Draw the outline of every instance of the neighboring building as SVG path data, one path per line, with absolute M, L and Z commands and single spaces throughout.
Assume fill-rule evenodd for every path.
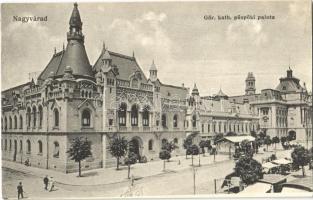
M 187 131 L 192 132 L 198 131 L 203 139 L 213 140 L 215 135 L 219 133 L 226 135 L 230 132 L 236 133 L 238 135 L 250 135 L 251 131 L 255 131 L 256 132 L 259 128 L 259 119 L 257 115 L 248 103 L 236 103 L 229 101 L 229 97 L 220 90 L 217 94 L 211 97 L 200 97 L 200 94 L 195 84 L 192 93 L 188 101 L 188 108 L 186 118 L 186 123 Z
M 148 161 L 158 159 L 161 146 L 166 140 L 175 142 L 179 148 L 173 153 L 178 154 L 183 154 L 183 140 L 186 136 L 184 125 L 185 116 L 187 109 L 186 100 L 189 92 L 187 88 L 163 84 L 158 78 L 156 65 L 152 62 L 149 79 L 143 73 L 134 56 L 128 56 L 109 51 L 103 46 L 102 51 L 94 65 L 90 64 L 84 45 L 85 38 L 82 32 L 82 23 L 76 2 L 69 23 L 69 31 L 67 35 L 67 47 L 59 52 L 55 52 L 51 59 L 38 78 L 37 83 L 33 81 L 4 91 L 2 93 L 2 159 L 23 163 L 28 159 L 32 166 L 67 172 L 78 171 L 77 164 L 68 157 L 67 151 L 73 138 L 80 136 L 86 136 L 92 143 L 92 156 L 82 163 L 83 170 L 97 168 L 115 166 L 116 159 L 112 158 L 108 149 L 110 140 L 114 135 L 119 134 L 133 143 L 131 150 L 139 156 L 146 156 Z
M 249 103 L 253 110 L 258 113 L 259 119 L 260 129 L 266 130 L 266 133 L 272 137 L 277 136 L 279 137 L 291 135 L 296 135 L 296 141 L 303 144 L 308 144 L 308 141 L 312 141 L 312 94 L 308 93 L 305 83 L 301 87 L 299 79 L 293 76 L 293 71 L 289 68 L 287 71 L 287 76 L 280 78 L 280 81 L 278 85 L 275 89 L 264 89 L 258 94 L 255 93 L 255 79 L 252 73 L 249 73 L 246 82 L 246 91 L 245 95 L 228 97 L 231 102 L 244 103 Z

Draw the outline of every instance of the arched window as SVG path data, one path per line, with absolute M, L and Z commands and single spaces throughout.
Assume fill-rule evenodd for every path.
M 175 143 L 173 144 L 178 144 L 178 138 L 174 138 L 173 142 Z
M 14 129 L 17 129 L 17 116 L 14 116 Z
M 28 107 L 27 110 L 27 115 L 26 113 L 27 121 L 27 127 L 30 127 L 31 125 L 31 108 Z
M 125 103 L 121 103 L 120 107 L 119 108 L 118 112 L 119 126 L 126 126 L 126 120 L 127 104 Z
M 138 88 L 138 80 L 137 79 L 133 79 L 132 82 L 132 88 Z
M 161 142 L 162 144 L 162 150 L 164 147 L 168 142 L 168 140 L 164 138 L 164 140 L 163 138 Z
M 221 131 L 221 122 L 219 122 L 218 124 L 219 130 L 219 134 Z
M 58 109 L 54 109 L 54 126 L 57 127 L 59 126 L 59 113 Z
M 12 129 L 12 119 L 10 115 L 9 120 L 9 129 Z
M 148 108 L 145 108 L 142 115 L 143 121 L 143 126 L 149 126 L 149 112 Z
M 173 127 L 175 127 L 175 129 L 178 125 L 178 116 L 175 114 L 173 118 Z
M 165 128 L 167 127 L 167 119 L 166 114 L 163 114 L 162 117 L 162 127 Z
M 23 150 L 23 143 L 21 139 L 20 141 L 20 152 L 24 151 Z
M 4 150 L 7 150 L 7 139 L 5 139 L 5 143 Z
M 216 130 L 216 122 L 213 122 L 213 131 L 215 134 Z
M 37 110 L 35 106 L 33 108 L 33 127 L 36 127 L 37 117 Z
M 38 153 L 41 154 L 42 154 L 43 149 L 42 145 L 42 141 L 40 139 L 38 142 Z
M 42 106 L 39 106 L 38 111 L 39 109 L 39 127 L 42 127 L 43 115 L 43 110 Z
M 153 150 L 153 140 L 151 140 L 153 139 L 149 140 L 148 144 L 148 148 L 149 150 Z
M 7 118 L 5 116 L 4 121 L 4 127 L 6 131 L 7 129 Z
M 133 126 L 137 126 L 138 124 L 138 109 L 137 105 L 133 105 L 131 109 L 131 125 Z
M 208 132 L 210 132 L 210 124 L 208 124 Z
M 81 91 L 81 97 L 84 97 L 84 91 Z
M 91 115 L 89 110 L 85 109 L 84 111 L 83 109 L 82 116 L 82 126 L 89 127 L 91 124 Z
M 193 115 L 192 120 L 192 126 L 195 128 L 197 125 L 196 126 L 197 122 L 196 124 L 197 120 L 196 115 Z
M 13 150 L 12 149 L 12 142 L 10 138 L 9 145 L 9 151 Z
M 91 90 L 89 93 L 89 98 L 91 98 Z
M 31 144 L 30 140 L 28 140 L 26 141 L 27 147 L 27 152 L 25 153 L 31 153 Z
M 19 124 L 19 128 L 22 129 L 23 127 L 23 119 L 22 115 L 20 115 Z
M 58 158 L 59 158 L 59 143 L 55 141 L 54 144 L 54 146 L 53 157 Z

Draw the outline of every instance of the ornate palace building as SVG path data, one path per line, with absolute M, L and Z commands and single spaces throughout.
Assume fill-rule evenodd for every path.
M 70 17 L 66 48 L 60 52 L 55 52 L 48 64 L 39 76 L 37 82 L 32 81 L 2 92 L 2 155 L 4 159 L 23 163 L 28 159 L 32 166 L 68 172 L 77 171 L 77 164 L 70 160 L 66 152 L 73 138 L 80 136 L 86 136 L 91 142 L 93 155 L 82 163 L 83 169 L 101 168 L 115 165 L 116 159 L 112 158 L 108 149 L 110 140 L 114 135 L 119 134 L 134 144 L 131 150 L 140 156 L 146 156 L 149 161 L 158 158 L 161 144 L 167 140 L 175 142 L 179 148 L 174 153 L 178 154 L 183 153 L 182 148 L 183 140 L 186 136 L 184 124 L 187 107 L 186 100 L 189 92 L 187 88 L 163 84 L 158 78 L 157 69 L 153 61 L 150 70 L 150 76 L 146 77 L 137 62 L 135 56 L 128 56 L 109 51 L 104 45 L 102 51 L 94 65 L 90 64 L 84 45 L 85 38 L 82 31 L 82 23 L 77 4 L 74 4 L 74 8 Z
M 246 87 L 245 94 L 240 96 L 235 96 L 229 97 L 229 100 L 234 103 L 247 104 L 257 113 L 259 119 L 260 129 L 266 130 L 266 133 L 272 137 L 276 136 L 280 137 L 289 135 L 295 135 L 296 141 L 305 145 L 312 141 L 312 94 L 307 91 L 305 84 L 304 82 L 302 87 L 299 79 L 293 76 L 293 71 L 289 68 L 287 71 L 287 76 L 279 79 L 279 83 L 275 89 L 262 89 L 260 93 L 256 94 L 255 79 L 252 73 L 249 73 L 246 79 Z

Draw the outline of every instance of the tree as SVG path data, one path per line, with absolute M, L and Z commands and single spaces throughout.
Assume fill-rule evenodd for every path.
M 178 148 L 176 144 L 172 141 L 170 142 L 166 141 L 166 142 L 162 144 L 162 148 L 160 149 L 165 150 L 166 150 L 171 153 L 171 152 L 177 148 Z
M 288 133 L 287 140 L 290 141 L 297 139 L 296 138 L 296 132 L 292 131 Z
M 310 156 L 309 151 L 302 146 L 296 146 L 291 155 L 293 162 L 293 164 L 297 166 L 301 166 L 302 170 L 302 173 L 304 177 L 305 175 L 305 171 L 304 166 L 308 164 L 310 161 Z
M 263 139 L 266 137 L 266 129 L 263 129 L 259 134 L 260 138 Z
M 205 147 L 207 146 L 206 141 L 202 140 L 199 142 L 199 146 L 201 149 L 203 156 L 205 156 Z
M 193 165 L 193 157 L 194 155 L 198 155 L 199 153 L 199 147 L 198 146 L 194 144 L 195 145 L 192 145 L 190 146 L 188 151 L 190 154 L 191 156 L 192 154 L 192 167 Z
M 264 139 L 264 144 L 266 144 L 267 146 L 267 150 L 268 152 L 268 144 L 269 146 L 272 142 L 270 136 L 266 136 Z
M 276 144 L 280 142 L 279 138 L 276 136 L 272 138 L 272 141 L 275 145 L 275 150 L 276 148 Z
M 240 158 L 239 159 L 235 166 L 235 172 L 236 176 L 239 176 L 244 183 L 248 185 L 253 183 L 257 181 L 258 179 L 262 178 L 262 165 L 257 161 L 252 158 L 252 157 L 245 156 Z
M 124 162 L 128 167 L 128 179 L 130 179 L 130 169 L 131 165 L 135 164 L 137 161 L 137 155 L 133 152 L 129 152 L 127 157 L 125 158 Z
M 159 154 L 159 157 L 162 161 L 163 159 L 163 171 L 165 171 L 165 160 L 169 160 L 171 157 L 171 153 L 167 150 L 166 149 L 162 150 Z
M 207 147 L 208 151 L 209 152 L 210 152 L 212 148 L 210 140 L 205 140 L 205 147 Z
M 124 137 L 123 137 L 117 136 L 119 137 L 115 137 L 110 141 L 109 148 L 111 155 L 117 159 L 117 168 L 115 169 L 119 170 L 119 161 L 121 157 L 125 156 L 127 152 L 128 142 Z
M 224 137 L 222 133 L 217 133 L 219 134 L 214 135 L 213 141 L 214 139 L 214 144 L 217 144 L 218 142 L 219 141 Z
M 188 152 L 189 147 L 192 145 L 192 141 L 193 139 L 192 135 L 191 135 L 187 136 L 188 137 L 184 140 L 183 145 L 184 149 L 186 149 L 186 158 L 187 160 L 187 155 L 189 155 Z
M 250 135 L 256 138 L 257 136 L 256 132 L 252 130 L 250 131 Z
M 245 156 L 252 157 L 253 157 L 253 153 L 251 147 L 251 142 L 248 140 L 243 140 L 240 144 L 242 152 L 243 152 Z
M 280 140 L 282 145 L 284 149 L 286 148 L 286 144 L 285 144 L 287 141 L 287 139 L 284 135 L 283 138 L 282 136 Z
M 85 139 L 82 137 L 77 137 L 72 140 L 71 145 L 68 151 L 67 152 L 69 155 L 70 159 L 76 161 L 74 162 L 78 162 L 79 168 L 79 177 L 81 177 L 81 161 L 92 155 L 91 150 L 91 143 L 92 142 L 88 141 L 87 136 Z

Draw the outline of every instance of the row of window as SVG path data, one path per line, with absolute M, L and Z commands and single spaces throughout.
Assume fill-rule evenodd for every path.
M 154 148 L 154 140 L 152 139 L 151 138 L 148 142 L 148 150 L 150 150 L 150 151 L 154 149 L 153 146 Z M 163 140 L 162 138 L 161 144 L 162 146 L 166 144 L 168 141 L 168 140 L 164 138 Z M 173 142 L 176 146 L 178 143 L 178 138 L 174 138 Z
M 255 131 L 255 125 L 248 125 L 247 123 L 243 124 L 228 124 L 228 131 L 227 128 L 227 124 L 222 125 L 222 123 L 221 122 L 217 123 L 215 121 L 212 125 L 212 132 L 218 132 L 222 132 L 222 126 L 224 132 L 230 131 L 239 132 L 249 132 L 247 131 L 251 130 Z M 211 132 L 211 124 L 208 124 L 207 128 L 208 132 Z M 205 132 L 205 128 L 203 123 L 202 126 L 202 132 Z M 216 128 L 218 128 L 218 131 L 217 130 Z M 215 125 L 218 124 L 218 126 Z
M 12 140 L 10 139 L 8 145 L 8 140 L 6 139 L 2 140 L 2 150 L 7 151 L 12 151 Z M 58 158 L 59 156 L 59 144 L 56 140 L 54 143 L 53 157 Z M 38 152 L 37 150 L 38 155 L 42 155 L 43 151 L 43 144 L 41 140 L 38 140 L 37 144 Z M 27 154 L 31 154 L 32 152 L 32 148 L 30 140 L 26 140 L 26 152 Z M 19 152 L 22 153 L 23 151 L 23 142 L 24 141 L 20 140 L 19 148 Z M 14 152 L 17 153 L 18 149 L 17 144 L 17 140 L 14 140 Z M 4 145 L 3 143 L 4 140 Z

